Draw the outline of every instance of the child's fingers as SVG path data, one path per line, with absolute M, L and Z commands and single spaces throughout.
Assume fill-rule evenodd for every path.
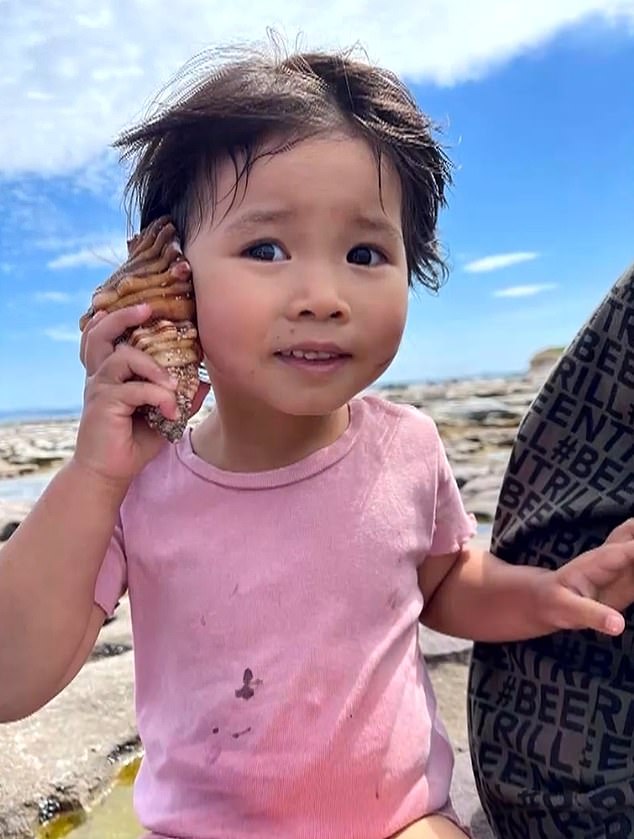
M 629 570 L 634 571 L 634 540 L 607 543 L 582 555 L 557 572 L 562 574 L 563 578 L 567 579 L 580 573 L 595 587 L 599 589 L 611 584 L 619 574 Z
M 619 635 L 624 631 L 625 623 L 623 616 L 617 611 L 591 598 L 582 596 L 568 589 L 562 589 L 558 610 L 560 614 L 556 624 L 562 629 L 592 629 L 598 632 L 610 635 Z
M 621 543 L 634 540 L 634 518 L 629 518 L 612 531 L 606 540 L 606 544 Z
M 155 406 L 166 418 L 174 420 L 178 419 L 178 408 L 174 391 L 150 382 L 129 381 L 122 384 L 109 387 L 108 398 L 111 403 L 123 406 L 125 410 L 125 414 L 132 415 L 137 408 L 146 405 Z
M 148 354 L 139 349 L 133 348 L 125 344 L 120 344 L 105 360 L 93 378 L 96 383 L 119 384 L 138 378 L 147 380 L 161 386 L 175 390 L 177 382 L 172 380 L 168 372 L 163 368 Z
M 86 344 L 90 333 L 99 322 L 105 317 L 106 313 L 105 311 L 99 311 L 90 319 L 84 328 L 81 333 L 80 348 L 80 361 L 85 367 L 86 351 Z
M 141 325 L 149 318 L 152 312 L 151 306 L 145 303 L 134 306 L 127 307 L 105 315 L 98 313 L 89 321 L 83 332 L 80 347 L 80 358 L 89 376 L 93 374 L 113 351 L 115 341 L 129 328 Z

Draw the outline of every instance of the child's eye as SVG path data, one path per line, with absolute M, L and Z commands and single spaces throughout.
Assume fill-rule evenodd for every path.
M 273 242 L 261 242 L 251 246 L 244 251 L 244 255 L 259 261 L 278 261 L 286 259 L 287 256 L 281 246 Z
M 370 246 L 365 245 L 361 245 L 355 247 L 348 252 L 347 257 L 348 262 L 352 264 L 357 265 L 373 267 L 385 262 L 385 257 L 382 252 Z

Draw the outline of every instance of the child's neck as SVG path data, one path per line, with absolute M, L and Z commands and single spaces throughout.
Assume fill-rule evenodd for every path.
M 217 404 L 216 410 L 193 430 L 192 443 L 195 453 L 204 460 L 223 470 L 237 472 L 254 472 L 271 470 L 290 465 L 335 442 L 345 431 L 349 423 L 349 410 L 347 404 L 330 414 L 322 416 L 291 416 L 270 411 L 262 411 L 255 407 L 248 409 L 233 409 L 229 405 Z

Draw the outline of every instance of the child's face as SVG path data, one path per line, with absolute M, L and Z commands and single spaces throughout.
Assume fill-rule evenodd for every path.
M 384 158 L 379 186 L 376 157 L 364 141 L 337 136 L 306 140 L 281 153 L 260 159 L 251 170 L 246 191 L 242 181 L 232 207 L 235 168 L 229 161 L 218 166 L 216 189 L 218 200 L 211 222 L 207 222 L 184 249 L 193 271 L 199 332 L 210 376 L 217 399 L 243 400 L 252 406 L 255 400 L 287 415 L 322 415 L 334 411 L 377 379 L 388 366 L 397 351 L 405 323 L 408 294 L 408 275 L 401 223 L 401 188 L 397 173 Z

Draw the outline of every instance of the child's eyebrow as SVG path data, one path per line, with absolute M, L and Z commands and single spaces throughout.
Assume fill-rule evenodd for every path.
M 226 225 L 225 232 L 237 232 L 277 222 L 287 221 L 296 214 L 289 209 L 273 209 L 271 210 L 254 210 L 246 212 L 234 219 Z
M 385 235 L 402 243 L 403 237 L 402 230 L 383 216 L 368 215 L 360 213 L 353 216 L 351 220 L 355 227 L 380 235 Z
M 294 209 L 283 209 L 259 210 L 248 211 L 234 219 L 226 225 L 225 232 L 230 233 L 244 231 L 269 224 L 284 222 L 297 217 L 297 213 Z M 349 217 L 351 226 L 375 234 L 384 235 L 401 242 L 403 238 L 401 229 L 384 217 L 357 213 Z

